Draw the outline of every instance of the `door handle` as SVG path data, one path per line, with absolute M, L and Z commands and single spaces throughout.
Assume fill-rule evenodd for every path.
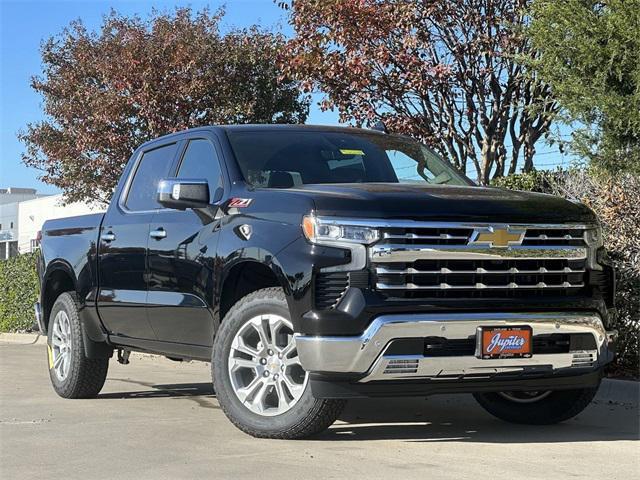
M 115 234 L 111 231 L 104 233 L 100 236 L 101 240 L 108 243 L 114 241 L 116 238 Z
M 150 237 L 155 239 L 157 240 L 165 238 L 167 236 L 167 232 L 161 227 L 157 229 L 150 232 Z

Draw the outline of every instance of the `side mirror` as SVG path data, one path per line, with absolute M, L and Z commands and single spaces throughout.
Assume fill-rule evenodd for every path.
M 202 208 L 209 206 L 210 202 L 209 186 L 207 180 L 203 179 L 164 179 L 159 182 L 157 193 L 157 199 L 159 204 L 166 208 L 181 210 Z

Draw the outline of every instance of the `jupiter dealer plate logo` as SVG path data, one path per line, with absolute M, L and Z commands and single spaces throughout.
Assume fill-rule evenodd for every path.
M 491 247 L 506 248 L 510 246 L 520 246 L 525 234 L 525 230 L 507 227 L 506 228 L 492 227 L 488 227 L 488 230 L 475 230 L 469 243 L 469 245 L 479 245 Z
M 483 359 L 522 358 L 530 358 L 532 355 L 532 329 L 528 326 L 510 326 L 508 327 L 482 327 L 478 329 L 477 337 L 479 356 Z

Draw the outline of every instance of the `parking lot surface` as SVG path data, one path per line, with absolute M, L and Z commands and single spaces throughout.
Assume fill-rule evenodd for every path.
M 177 363 L 158 357 L 132 355 L 131 364 L 123 367 L 112 360 L 106 385 L 97 400 L 65 400 L 56 396 L 48 381 L 45 346 L 0 344 L 0 476 L 3 480 L 55 478 L 76 479 L 140 479 L 245 478 L 269 480 L 322 478 L 449 479 L 556 479 L 560 478 L 603 479 L 640 478 L 639 418 L 637 385 L 626 384 L 621 396 L 618 382 L 606 381 L 594 403 L 578 417 L 563 424 L 543 427 L 512 425 L 501 422 L 484 412 L 469 395 L 408 399 L 351 401 L 341 419 L 327 432 L 313 439 L 301 441 L 256 440 L 232 426 L 220 409 L 211 386 L 208 363 Z

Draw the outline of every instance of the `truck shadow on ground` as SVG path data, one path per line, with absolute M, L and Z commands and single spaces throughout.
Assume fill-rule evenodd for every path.
M 157 384 L 126 378 L 110 378 L 109 381 L 119 382 L 141 386 L 147 389 L 141 390 L 120 392 L 102 393 L 98 395 L 98 399 L 122 399 L 145 398 L 186 398 L 195 402 L 201 407 L 206 408 L 219 409 L 218 403 L 215 400 L 215 396 L 212 384 L 210 382 L 177 384 Z
M 424 398 L 382 399 L 363 399 L 351 400 L 337 422 L 328 430 L 310 439 L 312 441 L 336 441 L 399 440 L 417 442 L 457 442 L 461 441 L 495 443 L 550 443 L 633 440 L 640 440 L 640 414 L 637 403 L 617 403 L 597 398 L 585 411 L 573 419 L 558 425 L 538 426 L 509 424 L 494 418 L 483 410 L 470 395 L 443 395 Z M 99 399 L 171 398 L 193 401 L 203 408 L 220 409 L 211 383 L 157 384 L 125 378 L 110 378 L 111 381 L 137 385 L 145 389 L 99 394 Z
M 551 443 L 635 440 L 640 440 L 640 422 L 638 405 L 613 403 L 606 401 L 596 400 L 582 413 L 575 418 L 561 424 L 541 426 L 511 424 L 496 419 L 481 408 L 470 395 L 443 396 L 416 399 L 362 400 L 352 400 L 338 422 L 316 439 L 321 440 L 401 440 L 417 442 L 458 442 L 462 441 L 494 443 Z

